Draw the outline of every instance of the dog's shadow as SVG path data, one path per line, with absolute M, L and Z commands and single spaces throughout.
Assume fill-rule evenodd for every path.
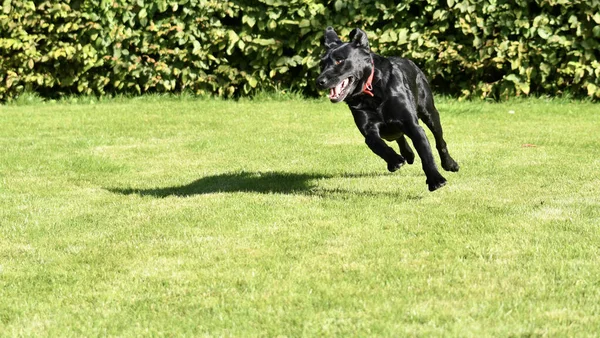
M 129 188 L 125 189 L 119 188 L 112 188 L 106 189 L 112 192 L 127 195 L 151 196 L 161 198 L 172 196 L 185 197 L 207 194 L 216 193 L 249 192 L 261 193 L 294 194 L 313 194 L 316 186 L 315 181 L 321 179 L 325 179 L 337 177 L 353 178 L 358 177 L 375 177 L 382 174 L 345 174 L 337 175 L 315 174 L 306 174 L 275 172 L 234 172 L 204 177 L 185 185 L 160 188 L 143 189 Z

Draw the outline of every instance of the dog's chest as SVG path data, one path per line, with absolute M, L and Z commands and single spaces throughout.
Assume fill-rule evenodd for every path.
M 366 101 L 366 100 L 355 105 L 349 105 L 354 117 L 357 126 L 364 134 L 370 130 L 377 130 L 381 138 L 390 141 L 396 140 L 402 136 L 404 132 L 404 125 L 400 119 L 392 112 L 387 111 L 382 104 L 375 104 L 377 101 Z
M 349 105 L 350 110 L 354 113 L 359 112 L 368 123 L 398 125 L 399 121 L 398 116 L 392 112 L 386 109 L 380 100 L 370 99 L 372 100 L 364 100 L 357 104 Z

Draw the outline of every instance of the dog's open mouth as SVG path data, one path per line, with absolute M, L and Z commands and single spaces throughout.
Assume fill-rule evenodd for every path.
M 348 89 L 350 88 L 351 81 L 351 77 L 349 77 L 340 82 L 339 84 L 334 87 L 330 89 L 330 93 L 329 98 L 332 102 L 337 102 L 341 101 L 346 97 L 348 93 Z

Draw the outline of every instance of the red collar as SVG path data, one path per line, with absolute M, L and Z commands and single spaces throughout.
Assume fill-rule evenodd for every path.
M 375 72 L 374 62 L 372 58 L 371 57 L 372 67 L 371 73 L 363 87 L 362 92 L 373 97 L 375 95 L 372 93 L 373 87 L 372 88 L 372 83 L 374 76 L 374 70 Z

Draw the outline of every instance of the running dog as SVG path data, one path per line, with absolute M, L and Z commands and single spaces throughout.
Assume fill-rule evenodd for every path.
M 406 163 L 413 164 L 415 156 L 405 137 L 409 137 L 421 160 L 429 191 L 433 191 L 440 188 L 446 184 L 446 180 L 437 169 L 429 142 L 423 129 L 417 120 L 421 119 L 433 133 L 443 169 L 454 172 L 459 171 L 459 166 L 449 153 L 443 135 L 439 114 L 435 106 L 432 92 L 424 73 L 410 60 L 397 57 L 384 57 L 371 52 L 367 35 L 362 29 L 354 29 L 349 36 L 350 42 L 343 43 L 331 26 L 325 30 L 324 43 L 325 52 L 320 61 L 321 73 L 316 80 L 317 89 L 329 91 L 329 100 L 334 103 L 345 101 L 352 113 L 354 120 L 368 147 L 376 154 L 386 161 L 388 170 L 393 173 Z M 384 140 L 398 142 L 400 154 L 396 153 Z

